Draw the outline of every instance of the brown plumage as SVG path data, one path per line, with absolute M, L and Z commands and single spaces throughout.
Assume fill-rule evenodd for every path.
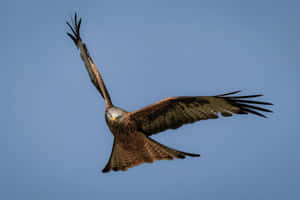
M 105 118 L 108 126 L 114 137 L 114 142 L 110 158 L 106 166 L 102 171 L 107 173 L 111 170 L 117 171 L 121 170 L 124 171 L 131 167 L 144 163 L 151 163 L 155 160 L 171 160 L 174 158 L 178 158 L 182 159 L 186 156 L 197 157 L 201 155 L 179 151 L 165 146 L 153 140 L 148 136 L 170 129 L 175 129 L 185 124 L 191 123 L 202 120 L 218 118 L 219 114 L 225 117 L 232 116 L 232 114 L 246 114 L 250 113 L 258 116 L 265 117 L 261 112 L 272 112 L 271 110 L 260 107 L 257 105 L 272 105 L 271 103 L 251 100 L 262 95 L 234 96 L 241 91 L 237 91 L 215 96 L 211 96 L 171 97 L 158 102 L 141 109 L 133 112 L 129 112 L 114 106 L 104 82 L 89 53 L 86 46 L 82 41 L 80 34 L 81 19 L 77 20 L 77 15 L 75 12 L 74 22 L 73 26 L 66 22 L 73 34 L 67 33 L 80 51 L 81 56 L 92 82 L 105 100 L 106 105 Z

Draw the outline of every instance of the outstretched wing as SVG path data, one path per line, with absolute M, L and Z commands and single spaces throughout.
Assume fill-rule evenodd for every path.
M 136 111 L 129 113 L 130 118 L 136 122 L 139 130 L 148 135 L 159 133 L 167 129 L 175 129 L 185 124 L 192 123 L 201 120 L 218 118 L 219 112 L 223 117 L 231 116 L 234 114 L 246 114 L 251 113 L 262 117 L 266 117 L 260 112 L 273 112 L 270 110 L 256 106 L 257 104 L 262 105 L 273 105 L 267 102 L 249 100 L 249 99 L 262 96 L 263 95 L 237 96 L 230 96 L 241 91 L 233 92 L 216 96 L 206 96 L 184 97 L 171 97 L 158 102 Z
M 105 100 L 107 105 L 111 104 L 111 100 L 108 92 L 100 74 L 91 57 L 86 46 L 82 41 L 80 34 L 80 30 L 81 22 L 82 22 L 81 17 L 78 22 L 77 19 L 77 14 L 75 13 L 73 26 L 68 22 L 66 22 L 73 34 L 73 36 L 71 33 L 67 32 L 67 34 L 74 42 L 76 46 L 80 51 L 80 55 L 84 63 L 89 75 L 92 82 L 97 89 Z

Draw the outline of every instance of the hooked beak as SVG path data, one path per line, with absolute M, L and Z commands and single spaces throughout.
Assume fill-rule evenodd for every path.
M 110 117 L 111 121 L 115 121 L 116 119 L 116 117 L 111 117 L 111 119 Z

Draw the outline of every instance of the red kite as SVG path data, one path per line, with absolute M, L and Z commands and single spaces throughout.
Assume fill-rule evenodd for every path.
M 260 112 L 272 112 L 272 111 L 256 105 L 272 105 L 271 103 L 251 100 L 253 98 L 263 96 L 261 95 L 235 96 L 239 91 L 229 93 L 215 96 L 191 96 L 171 97 L 158 102 L 133 112 L 128 112 L 113 105 L 110 96 L 102 78 L 80 36 L 80 31 L 81 19 L 77 20 L 77 14 L 75 14 L 73 27 L 67 21 L 67 23 L 73 34 L 67 33 L 69 37 L 73 40 L 76 46 L 80 51 L 80 55 L 84 63 L 92 82 L 104 99 L 106 104 L 105 117 L 107 124 L 114 137 L 114 141 L 111 155 L 107 164 L 101 172 L 108 172 L 111 170 L 118 171 L 120 170 L 125 171 L 129 168 L 144 163 L 151 163 L 155 160 L 171 160 L 174 158 L 178 158 L 182 159 L 186 156 L 197 157 L 201 155 L 184 152 L 167 147 L 153 140 L 148 136 L 170 129 L 176 129 L 185 124 L 192 123 L 200 120 L 213 119 L 218 118 L 219 113 L 225 117 L 232 116 L 232 114 L 246 114 L 251 113 L 262 117 L 266 117 Z

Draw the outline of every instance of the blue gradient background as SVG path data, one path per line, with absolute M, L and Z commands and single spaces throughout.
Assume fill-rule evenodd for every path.
M 1 88 L 0 185 L 0 199 L 50 199 L 184 199 L 299 199 L 300 140 L 298 115 L 300 50 L 299 1 L 254 0 L 249 1 L 57 1 L 1 1 L 0 13 L 1 17 L 0 47 L 1 59 Z M 66 35 L 67 27 L 65 23 L 77 10 L 83 19 L 82 35 L 96 64 L 102 73 L 114 103 L 130 112 L 170 96 L 193 95 L 214 95 L 240 89 L 246 94 L 262 93 L 266 96 L 259 99 L 274 102 L 273 112 L 266 120 L 255 116 L 236 116 L 232 118 L 204 121 L 154 136 L 155 139 L 171 147 L 190 152 L 201 153 L 201 158 L 158 162 L 139 166 L 122 173 L 100 174 L 109 157 L 113 139 L 104 121 L 104 102 L 91 83 L 75 46 Z

